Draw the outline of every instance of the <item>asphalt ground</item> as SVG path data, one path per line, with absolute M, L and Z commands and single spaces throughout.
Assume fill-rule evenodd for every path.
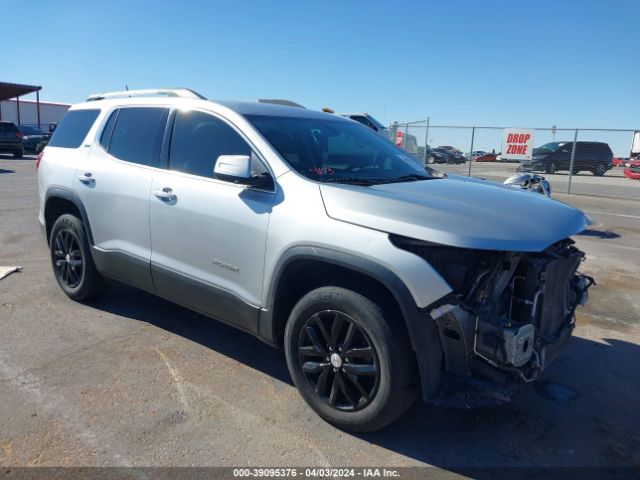
M 558 199 L 582 208 L 596 221 L 590 230 L 574 238 L 588 256 L 582 271 L 594 276 L 599 284 L 591 290 L 591 301 L 577 316 L 578 327 L 568 348 L 536 384 L 527 387 L 508 405 L 467 411 L 437 408 L 419 402 L 400 420 L 380 432 L 363 435 L 344 433 L 323 422 L 307 407 L 293 387 L 282 354 L 249 335 L 138 290 L 114 283 L 99 300 L 85 304 L 71 302 L 56 285 L 37 219 L 36 173 L 33 158 L 18 160 L 0 154 L 0 265 L 23 265 L 23 271 L 0 280 L 0 466 L 425 466 L 437 467 L 429 472 L 465 475 L 466 467 L 620 467 L 640 464 L 640 290 L 640 215 L 637 201 L 558 195 Z M 544 228 L 544 218 L 531 218 L 531 228 Z M 475 474 L 479 478 L 497 478 L 494 474 Z

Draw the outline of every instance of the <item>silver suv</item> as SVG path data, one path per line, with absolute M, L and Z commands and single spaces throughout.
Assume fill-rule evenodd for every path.
M 417 394 L 435 404 L 469 406 L 507 399 L 518 385 L 535 379 L 562 350 L 573 332 L 575 307 L 585 302 L 592 279 L 576 272 L 585 255 L 567 238 L 583 230 L 590 221 L 581 211 L 540 195 L 477 179 L 447 175 L 419 165 L 413 158 L 363 125 L 334 115 L 272 104 L 209 101 L 188 90 L 158 90 L 95 95 L 68 110 L 38 161 L 39 219 L 48 241 L 55 278 L 69 298 L 82 302 L 101 294 L 106 278 L 127 283 L 244 330 L 274 346 L 283 346 L 290 374 L 302 397 L 320 416 L 340 428 L 369 432 L 390 423 L 411 405 Z

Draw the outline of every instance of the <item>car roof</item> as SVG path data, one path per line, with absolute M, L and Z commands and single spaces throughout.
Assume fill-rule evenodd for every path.
M 213 100 L 173 97 L 149 96 L 147 97 L 115 98 L 109 98 L 87 101 L 73 105 L 71 110 L 82 109 L 108 108 L 113 107 L 159 105 L 209 108 L 217 106 L 225 108 L 243 116 L 247 115 L 300 118 L 313 118 L 344 122 L 351 122 L 346 118 L 323 112 L 296 107 L 270 103 L 264 103 L 256 101 Z
M 580 140 L 576 142 L 579 144 L 595 144 L 608 145 L 606 142 L 594 141 Z M 548 142 L 551 143 L 570 144 L 575 143 L 572 141 L 568 140 L 566 141 L 560 141 Z
M 213 103 L 221 105 L 241 115 L 255 115 L 281 117 L 310 118 L 327 119 L 331 120 L 346 121 L 332 114 L 296 107 L 275 104 L 243 101 L 210 101 Z

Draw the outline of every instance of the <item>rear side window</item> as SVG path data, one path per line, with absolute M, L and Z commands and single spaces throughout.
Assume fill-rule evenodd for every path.
M 131 108 L 122 108 L 118 111 L 107 148 L 110 154 L 117 158 L 125 161 L 143 165 L 157 167 L 158 163 L 160 146 L 168 112 L 167 108 L 147 107 L 135 107 Z M 106 127 L 108 128 L 111 121 L 115 114 L 114 112 Z M 106 139 L 100 138 L 103 146 Z
M 16 126 L 12 123 L 0 123 L 0 132 L 14 133 L 18 132 L 18 130 Z
M 211 115 L 196 111 L 178 111 L 175 121 L 171 143 L 169 165 L 169 169 L 205 177 L 213 178 L 214 165 L 220 155 L 251 155 L 251 148 L 248 144 L 236 131 L 223 121 Z
M 72 110 L 67 112 L 60 121 L 49 142 L 48 145 L 53 147 L 68 148 L 78 148 L 85 138 L 100 112 L 100 109 L 85 109 L 81 110 Z

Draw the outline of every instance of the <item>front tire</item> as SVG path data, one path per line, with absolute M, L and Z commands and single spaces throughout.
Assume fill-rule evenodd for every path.
M 557 169 L 558 169 L 556 163 L 554 162 L 550 162 L 552 163 L 548 164 L 545 170 L 545 173 L 549 174 L 553 174 L 556 173 Z
M 63 214 L 55 222 L 52 228 L 50 239 L 50 251 L 52 265 L 55 277 L 59 285 L 68 297 L 76 301 L 86 301 L 97 297 L 103 290 L 103 278 L 96 269 L 91 253 L 84 226 L 81 220 L 70 214 Z
M 402 318 L 390 308 L 384 308 L 363 295 L 341 287 L 327 286 L 309 292 L 293 308 L 285 328 L 285 353 L 290 374 L 302 397 L 319 416 L 337 427 L 345 430 L 363 432 L 378 430 L 398 418 L 414 402 L 416 395 L 416 379 L 414 359 Z

